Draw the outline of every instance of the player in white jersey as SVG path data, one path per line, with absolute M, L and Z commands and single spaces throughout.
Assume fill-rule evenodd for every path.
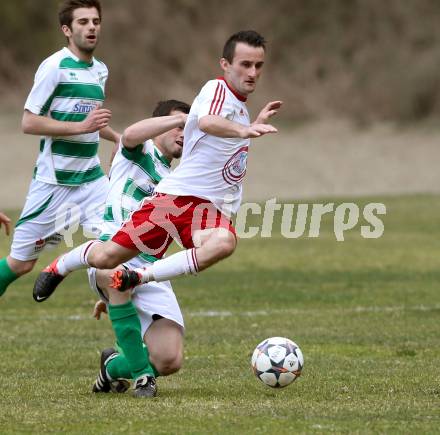
M 93 392 L 124 391 L 127 385 L 118 379 L 134 379 L 134 395 L 138 397 L 151 397 L 156 395 L 157 388 L 155 378 L 159 375 L 168 375 L 179 370 L 183 357 L 183 318 L 170 282 L 150 283 L 137 287 L 132 293 L 128 292 L 122 293 L 110 287 L 112 270 L 107 271 L 89 268 L 89 281 L 91 286 L 101 297 L 95 308 L 95 315 L 98 319 L 101 311 L 108 311 L 120 352 L 116 352 L 113 348 L 105 349 L 102 353 L 102 367 L 93 387 Z M 106 202 L 105 221 L 102 228 L 101 240 L 106 240 L 116 233 L 132 211 L 136 210 L 144 199 L 152 194 L 158 182 L 171 173 L 170 163 L 173 159 L 181 157 L 183 142 L 183 129 L 190 107 L 185 103 L 174 100 L 159 102 L 153 113 L 153 118 L 143 120 L 128 127 L 121 138 L 121 143 L 113 161 L 110 173 L 110 190 Z M 157 260 L 155 257 L 141 254 L 118 268 L 147 267 Z
M 43 271 L 37 279 L 34 288 L 36 294 L 50 294 L 62 279 L 71 271 L 90 266 L 105 269 L 109 269 L 134 257 L 141 251 L 161 257 L 173 239 L 179 241 L 186 249 L 161 260 L 144 269 L 117 271 L 114 276 L 113 286 L 122 291 L 144 282 L 168 280 L 182 275 L 195 274 L 232 254 L 236 246 L 235 231 L 230 221 L 230 214 L 237 210 L 241 199 L 241 183 L 245 173 L 249 139 L 278 131 L 267 121 L 275 114 L 282 103 L 278 101 L 268 103 L 262 110 L 254 123 L 250 124 L 248 114 L 244 103 L 248 95 L 254 91 L 264 65 L 265 39 L 255 31 L 242 31 L 231 36 L 226 43 L 220 63 L 224 73 L 223 77 L 207 83 L 196 98 L 190 111 L 184 133 L 185 139 L 183 155 L 178 169 L 159 183 L 152 199 L 144 202 L 112 239 L 104 243 L 88 242 L 55 260 L 51 269 Z
M 245 175 L 248 149 L 250 141 L 249 137 L 220 137 L 210 134 L 199 128 L 199 122 L 206 116 L 220 117 L 244 126 L 250 125 L 249 114 L 245 103 L 247 99 L 235 90 L 223 76 L 207 82 L 193 102 L 185 129 L 185 145 L 182 158 L 183 165 L 178 167 L 171 176 L 161 182 L 155 191 L 178 196 L 193 196 L 209 200 L 219 210 L 230 210 L 236 214 L 241 201 L 242 187 L 241 181 Z
M 61 231 L 69 224 L 67 211 L 68 205 L 80 211 L 79 221 L 89 233 L 93 233 L 101 220 L 99 216 L 108 191 L 108 181 L 101 168 L 97 154 L 100 132 L 102 137 L 118 143 L 119 137 L 108 125 L 111 114 L 109 110 L 101 108 L 104 98 L 104 89 L 108 74 L 107 67 L 93 57 L 93 52 L 99 39 L 101 23 L 101 7 L 98 0 L 67 0 L 60 6 L 59 17 L 61 28 L 69 44 L 42 62 L 35 76 L 34 84 L 25 104 L 22 125 L 24 133 L 41 135 L 40 151 L 30 188 L 21 216 L 17 223 L 9 256 L 0 260 L 0 296 L 4 293 L 9 284 L 22 275 L 31 271 L 42 249 L 48 244 L 55 244 L 61 241 Z
M 101 369 L 93 387 L 93 392 L 124 392 L 128 387 L 127 379 L 134 379 L 134 395 L 140 397 L 151 397 L 156 395 L 157 388 L 155 378 L 159 375 L 168 375 L 179 370 L 183 356 L 183 318 L 177 301 L 169 282 L 157 283 L 153 282 L 137 287 L 132 293 L 128 292 L 122 293 L 110 287 L 112 270 L 88 269 L 90 287 L 97 292 L 101 299 L 95 306 L 95 317 L 99 318 L 102 311 L 108 312 L 115 333 L 119 352 L 112 348 L 105 349 L 101 355 Z M 100 240 L 107 240 L 120 229 L 124 221 L 147 197 L 151 196 L 158 182 L 171 173 L 170 163 L 173 159 L 181 157 L 183 144 L 183 129 L 190 106 L 180 101 L 169 100 L 158 103 L 151 118 L 140 121 L 126 128 L 123 134 L 110 171 L 110 190 L 106 200 L 104 221 Z M 151 264 L 158 259 L 143 253 L 117 268 L 145 267 Z M 48 297 L 34 295 L 36 301 L 41 302 Z

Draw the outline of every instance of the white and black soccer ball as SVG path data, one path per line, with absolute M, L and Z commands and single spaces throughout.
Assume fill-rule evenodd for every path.
M 265 384 L 274 388 L 279 388 L 287 386 L 295 380 L 301 373 L 304 363 L 303 355 L 300 349 L 296 343 L 287 338 L 279 337 L 271 337 L 261 342 L 255 349 L 252 356 L 251 361 L 252 368 L 257 378 Z

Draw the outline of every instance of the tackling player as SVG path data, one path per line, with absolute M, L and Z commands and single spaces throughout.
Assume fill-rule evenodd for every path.
M 139 284 L 152 281 L 161 282 L 183 275 L 195 274 L 232 254 L 236 246 L 236 236 L 229 215 L 238 211 L 242 194 L 242 181 L 245 175 L 249 139 L 278 131 L 268 122 L 281 105 L 281 101 L 270 102 L 262 109 L 255 122 L 251 124 L 245 102 L 249 94 L 254 91 L 263 68 L 265 53 L 265 39 L 255 31 L 241 31 L 231 36 L 225 44 L 220 64 L 224 75 L 206 83 L 194 101 L 185 126 L 183 156 L 178 168 L 158 184 L 155 195 L 144 203 L 108 242 L 90 241 L 62 256 L 41 272 L 35 283 L 34 294 L 42 298 L 48 297 L 64 277 L 73 270 L 91 266 L 101 269 L 110 269 L 136 256 L 141 251 L 161 257 L 174 238 L 184 246 L 184 250 L 158 261 L 144 269 L 117 271 L 114 276 L 114 286 L 123 291 Z
M 101 357 L 101 369 L 93 387 L 93 392 L 125 391 L 129 385 L 121 379 L 134 379 L 134 395 L 138 397 L 152 397 L 156 395 L 157 389 L 155 378 L 159 375 L 168 375 L 179 370 L 183 356 L 183 318 L 177 301 L 169 282 L 153 282 L 139 286 L 132 292 L 120 292 L 110 287 L 112 270 L 100 270 L 92 268 L 88 270 L 90 285 L 108 305 L 108 309 L 98 302 L 95 309 L 95 317 L 99 318 L 101 311 L 108 311 L 115 334 L 120 353 L 111 348 L 103 350 Z M 183 129 L 190 106 L 185 103 L 174 100 L 159 102 L 153 113 L 153 118 L 143 120 L 132 125 L 124 131 L 119 148 L 113 161 L 110 173 L 110 189 L 106 204 L 101 240 L 108 240 L 119 228 L 132 211 L 138 208 L 143 199 L 151 195 L 158 182 L 171 172 L 170 164 L 173 159 L 181 157 L 183 144 Z M 146 267 L 158 260 L 154 256 L 141 254 L 118 268 Z
M 67 212 L 61 213 L 60 209 L 67 204 L 73 204 L 81 210 L 80 223 L 92 232 L 100 220 L 95 210 L 103 206 L 108 190 L 108 181 L 101 168 L 97 152 L 100 135 L 107 139 L 118 143 L 119 137 L 108 125 L 111 115 L 109 110 L 101 108 L 104 98 L 104 89 L 108 74 L 107 67 L 92 56 L 99 39 L 101 26 L 101 8 L 99 0 L 67 0 L 60 6 L 59 17 L 61 28 L 69 44 L 42 62 L 35 76 L 34 84 L 25 104 L 22 125 L 24 133 L 42 136 L 40 143 L 40 151 L 27 198 L 21 215 L 17 223 L 9 256 L 0 260 L 0 296 L 4 293 L 11 282 L 32 270 L 41 251 L 48 244 L 55 244 L 61 241 L 60 231 L 65 227 Z

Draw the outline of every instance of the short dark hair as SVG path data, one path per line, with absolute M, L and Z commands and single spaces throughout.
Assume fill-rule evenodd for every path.
M 59 16 L 59 22 L 61 26 L 66 25 L 70 28 L 73 20 L 73 11 L 79 8 L 96 8 L 98 12 L 100 19 L 102 18 L 102 14 L 101 5 L 99 0 L 65 0 L 59 7 L 58 18 Z
M 251 30 L 245 31 L 240 31 L 232 35 L 226 42 L 223 49 L 223 53 L 222 57 L 226 59 L 230 63 L 232 63 L 234 57 L 236 44 L 242 42 L 247 44 L 253 47 L 261 47 L 265 50 L 266 39 L 265 41 L 264 37 L 255 31 Z
M 188 114 L 190 110 L 190 105 L 184 102 L 176 100 L 170 99 L 172 100 L 167 100 L 158 102 L 153 112 L 153 117 L 168 116 L 173 111 L 179 111 Z

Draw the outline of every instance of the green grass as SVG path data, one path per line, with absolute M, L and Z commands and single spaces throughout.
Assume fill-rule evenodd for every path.
M 409 196 L 397 198 L 380 198 L 387 206 L 383 238 L 368 240 L 360 237 L 360 225 L 347 233 L 346 242 L 336 242 L 332 230 L 332 217 L 325 218 L 319 238 L 284 239 L 276 229 L 272 238 L 241 240 L 237 251 L 232 257 L 196 278 L 180 279 L 174 286 L 185 316 L 186 332 L 184 368 L 176 375 L 159 379 L 160 396 L 152 401 L 137 400 L 127 395 L 91 395 L 90 389 L 98 368 L 100 350 L 114 342 L 108 319 L 96 321 L 90 317 L 95 295 L 88 289 L 84 272 L 70 276 L 52 298 L 44 304 L 34 304 L 31 294 L 36 271 L 14 283 L 1 300 L 0 327 L 1 358 L 0 433 L 214 433 L 440 433 L 440 266 L 440 196 Z M 304 376 L 283 390 L 274 390 L 264 386 L 251 374 L 249 362 L 254 346 L 264 338 L 276 335 L 287 336 L 299 344 L 305 356 Z M 38 270 L 59 251 L 44 253 L 38 264 Z M 9 241 L 3 234 L 0 239 L 0 254 L 7 254 Z

